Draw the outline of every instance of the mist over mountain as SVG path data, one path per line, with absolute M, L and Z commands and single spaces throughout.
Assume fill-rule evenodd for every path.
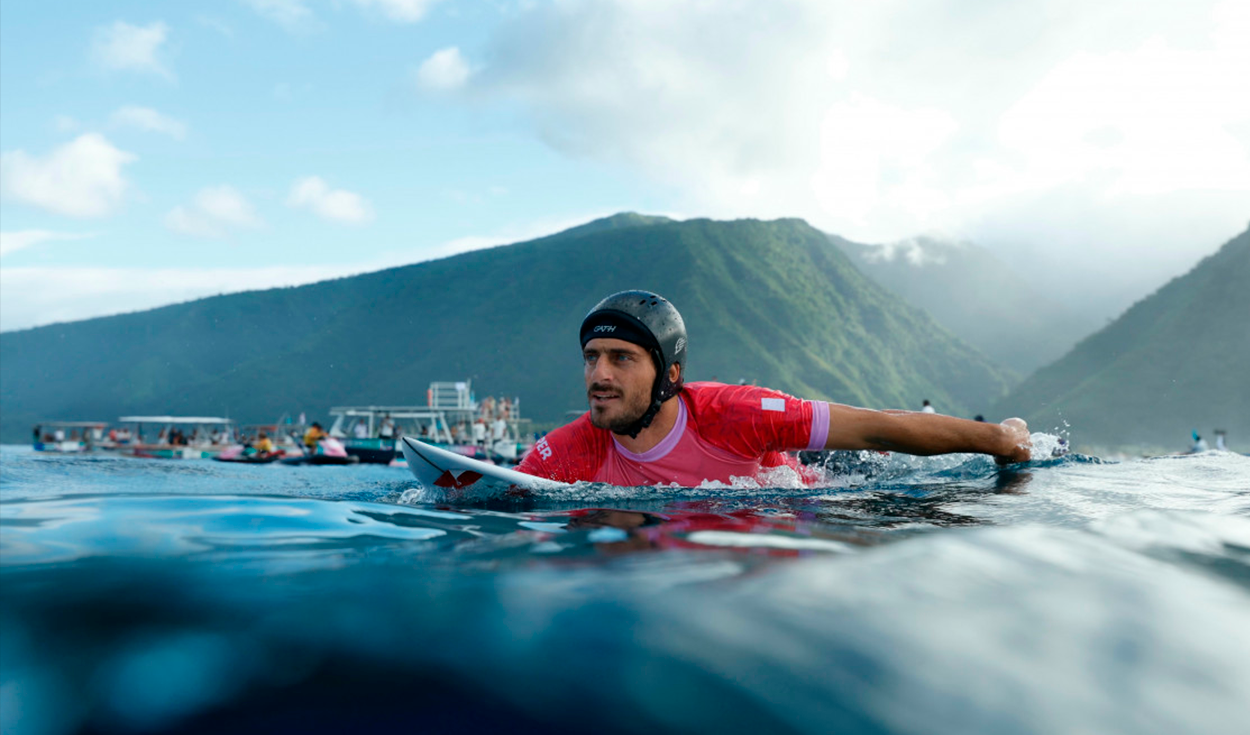
M 996 361 L 1025 375 L 1063 355 L 1080 339 L 1093 331 L 1103 322 L 1091 313 L 1077 313 L 1037 290 L 987 250 L 968 242 L 951 242 L 922 237 L 891 244 L 860 244 L 831 235 L 832 241 L 848 254 L 864 273 L 916 306 L 927 311 L 937 322 Z
M 285 412 L 304 412 L 322 419 L 333 404 L 422 404 L 429 381 L 472 378 L 477 395 L 517 395 L 525 416 L 559 422 L 566 410 L 585 408 L 577 331 L 582 317 L 602 296 L 622 289 L 645 288 L 664 294 L 683 312 L 690 334 L 689 380 L 752 381 L 804 396 L 875 407 L 916 407 L 927 397 L 944 412 L 968 415 L 982 411 L 1006 392 L 1011 374 L 861 273 L 827 236 L 799 220 L 682 221 L 623 214 L 532 241 L 312 285 L 226 295 L 146 311 L 0 334 L 0 427 L 5 441 L 24 441 L 34 421 L 68 418 L 110 420 L 127 413 L 225 414 L 244 421 L 270 421 Z
M 1245 447 L 1250 439 L 1250 306 L 1250 233 L 1247 229 L 1189 271 L 1129 308 L 1119 319 L 1084 340 L 1061 359 L 1032 375 L 995 406 L 994 412 L 1020 414 L 1041 430 L 1070 424 L 1073 443 L 1108 447 L 1133 445 L 1180 449 L 1187 447 L 1194 429 L 1209 440 L 1214 429 L 1227 429 L 1230 446 Z

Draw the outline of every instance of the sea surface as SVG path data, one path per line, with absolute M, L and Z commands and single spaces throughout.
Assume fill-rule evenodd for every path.
M 1003 470 L 983 456 L 915 458 L 841 453 L 832 459 L 827 487 L 614 488 L 587 484 L 521 501 L 450 505 L 418 487 L 406 470 L 381 466 L 313 467 L 37 455 L 23 448 L 0 448 L 0 729 L 4 734 L 337 732 L 508 733 L 1229 733 L 1250 733 L 1250 457 L 1220 452 L 1117 462 L 1073 454 Z

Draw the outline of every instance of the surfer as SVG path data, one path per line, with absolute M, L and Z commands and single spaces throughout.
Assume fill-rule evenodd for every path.
M 827 449 L 895 451 L 919 455 L 965 452 L 992 454 L 1001 464 L 1030 460 L 1030 437 L 1025 422 L 1015 417 L 1000 424 L 981 423 L 933 413 L 889 410 L 879 411 L 826 402 L 802 400 L 767 388 L 706 382 L 684 383 L 688 347 L 684 321 L 672 303 L 647 291 L 626 291 L 606 297 L 587 314 L 580 329 L 589 412 L 540 440 L 516 469 L 529 474 L 566 482 L 589 481 L 631 486 L 675 483 L 694 487 L 707 480 L 728 482 L 735 478 L 755 478 L 774 467 L 789 466 L 806 479 L 813 479 L 789 452 Z

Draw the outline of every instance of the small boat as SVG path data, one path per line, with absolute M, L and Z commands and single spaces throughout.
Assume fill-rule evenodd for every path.
M 132 442 L 117 447 L 123 454 L 144 458 L 171 459 L 201 459 L 214 457 L 230 447 L 238 444 L 232 419 L 217 417 L 181 416 L 125 416 L 118 419 L 119 423 L 134 426 Z M 160 427 L 155 438 L 151 438 L 152 427 Z
M 281 460 L 283 464 L 294 465 L 349 465 L 361 462 L 358 457 L 347 454 L 342 443 L 332 436 L 325 436 L 318 441 L 317 451 L 299 456 L 288 457 Z
M 359 458 L 362 463 L 401 465 L 405 460 L 397 445 L 400 436 L 412 436 L 432 445 L 471 457 L 503 464 L 515 464 L 530 446 L 520 438 L 527 435 L 530 421 L 519 416 L 519 399 L 488 397 L 479 403 L 473 392 L 470 380 L 450 382 L 431 382 L 427 390 L 427 406 L 352 406 L 331 408 L 330 414 L 336 417 L 328 433 L 342 442 L 348 454 Z
M 240 444 L 227 448 L 211 459 L 221 462 L 248 464 L 266 464 L 275 462 L 287 456 L 286 452 L 280 449 L 270 452 L 254 452 L 248 453 L 247 448 Z
M 360 462 L 359 458 L 351 455 L 343 456 L 337 456 L 312 454 L 301 456 L 285 457 L 280 460 L 283 464 L 290 465 L 312 465 L 316 466 L 329 465 L 354 465 Z
M 244 455 L 229 457 L 216 456 L 212 458 L 215 461 L 231 463 L 250 464 L 267 464 L 275 462 L 284 458 L 285 454 L 281 452 L 273 452 L 275 453 Z
M 105 433 L 107 426 L 106 422 L 90 421 L 45 421 L 33 427 L 32 445 L 34 451 L 52 453 L 80 453 L 94 450 L 111 448 L 113 444 Z

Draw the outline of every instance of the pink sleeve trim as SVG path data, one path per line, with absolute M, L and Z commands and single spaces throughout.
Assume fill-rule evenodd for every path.
M 828 438 L 830 417 L 829 412 L 829 403 L 822 401 L 811 401 L 812 409 L 812 417 L 810 437 L 807 449 L 809 451 L 816 451 L 824 449 Z

